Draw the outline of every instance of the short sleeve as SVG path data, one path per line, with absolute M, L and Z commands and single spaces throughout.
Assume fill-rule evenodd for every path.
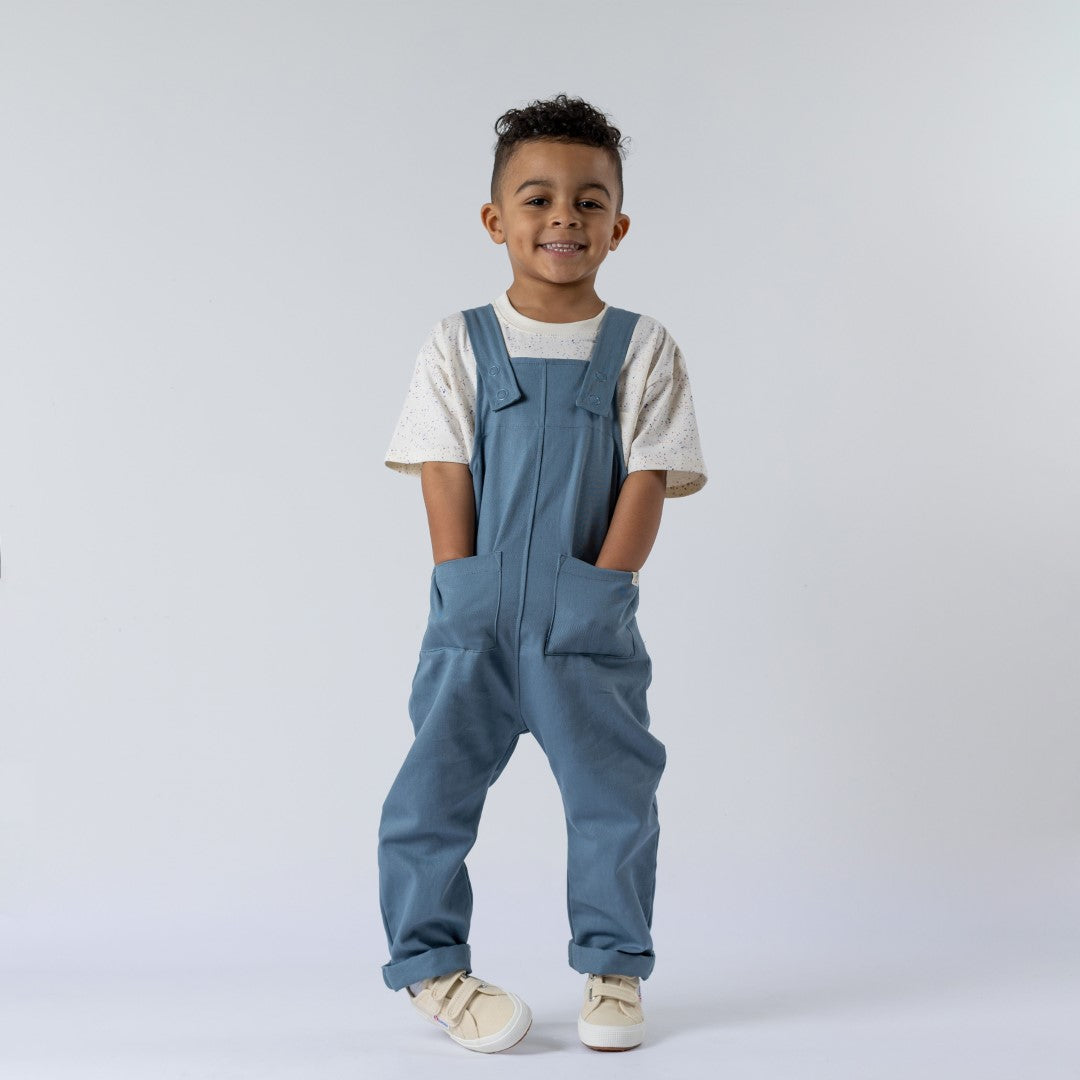
M 687 367 L 682 352 L 670 334 L 664 331 L 642 398 L 627 463 L 627 472 L 667 469 L 666 498 L 679 497 L 695 493 L 705 485 L 707 478 Z
M 469 463 L 474 432 L 475 392 L 467 377 L 460 352 L 452 346 L 445 321 L 435 327 L 419 351 L 406 398 L 385 456 L 386 467 L 405 475 L 420 476 L 422 462 L 430 460 Z

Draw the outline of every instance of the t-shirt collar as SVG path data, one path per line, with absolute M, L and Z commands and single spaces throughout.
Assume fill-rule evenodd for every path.
M 607 303 L 597 315 L 585 320 L 565 323 L 553 323 L 535 320 L 520 314 L 510 303 L 507 290 L 492 301 L 496 312 L 504 322 L 522 331 L 562 336 L 580 335 L 597 329 L 608 307 Z

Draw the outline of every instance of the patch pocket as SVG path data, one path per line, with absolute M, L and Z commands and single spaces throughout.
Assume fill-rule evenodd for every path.
M 482 652 L 494 649 L 497 642 L 497 627 L 501 590 L 501 551 L 448 560 L 434 566 L 431 574 L 429 619 L 421 645 L 421 652 L 447 648 Z
M 631 626 L 638 606 L 639 589 L 633 572 L 599 567 L 565 553 L 559 558 L 555 584 L 554 607 L 544 647 L 545 654 L 580 653 L 625 658 L 635 655 L 635 638 Z

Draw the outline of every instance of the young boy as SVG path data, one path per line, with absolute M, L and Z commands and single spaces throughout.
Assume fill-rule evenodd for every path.
M 629 231 L 623 201 L 621 134 L 593 106 L 562 94 L 499 118 L 491 194 L 480 215 L 493 242 L 507 245 L 514 282 L 494 303 L 443 318 L 420 352 L 404 407 L 385 460 L 389 468 L 421 478 L 433 551 L 429 614 L 408 704 L 415 739 L 383 805 L 378 848 L 381 908 L 391 959 L 382 969 L 387 987 L 407 990 L 413 1005 L 466 1048 L 491 1053 L 516 1045 L 529 1029 L 532 1013 L 520 997 L 472 976 L 468 939 L 473 897 L 464 859 L 474 843 L 486 793 L 507 764 L 521 735 L 531 732 L 545 753 L 561 790 L 568 831 L 569 964 L 587 977 L 578 1027 L 584 1045 L 600 1050 L 626 1050 L 642 1043 L 644 1028 L 640 983 L 654 968 L 651 928 L 659 825 L 655 793 L 667 759 L 664 746 L 650 731 L 646 695 L 653 669 L 636 621 L 640 570 L 656 538 L 664 499 L 696 493 L 707 481 L 685 362 L 674 340 L 656 319 L 606 305 L 594 290 L 596 271 Z

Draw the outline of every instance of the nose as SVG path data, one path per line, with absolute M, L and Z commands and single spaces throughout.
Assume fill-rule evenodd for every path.
M 551 224 L 569 227 L 580 223 L 574 203 L 571 201 L 557 203 L 553 202 L 551 210 L 552 215 Z

